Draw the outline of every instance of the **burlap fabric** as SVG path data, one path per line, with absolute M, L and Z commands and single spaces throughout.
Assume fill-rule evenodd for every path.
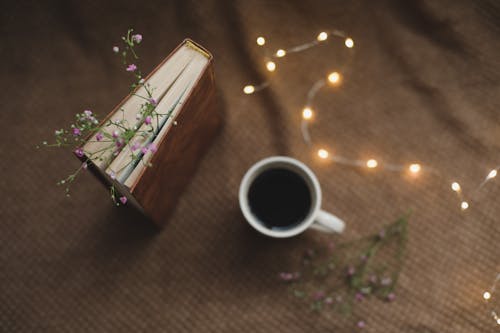
M 292 239 L 276 241 L 259 236 L 246 225 L 238 209 L 237 192 L 240 179 L 248 167 L 261 158 L 277 154 L 291 155 L 307 163 L 318 174 L 324 193 L 324 207 L 347 221 L 346 234 L 330 237 L 335 242 L 348 241 L 377 231 L 383 225 L 412 208 L 407 257 L 394 304 L 367 301 L 359 305 L 357 318 L 366 320 L 365 332 L 493 332 L 497 329 L 481 296 L 499 270 L 499 182 L 487 184 L 464 215 L 448 181 L 425 173 L 417 178 L 379 171 L 367 172 L 319 161 L 300 139 L 300 111 L 311 83 L 335 68 L 346 73 L 341 89 L 322 90 L 316 99 L 319 112 L 312 130 L 315 142 L 348 157 L 365 159 L 373 156 L 386 161 L 402 163 L 419 161 L 462 183 L 467 195 L 500 160 L 499 59 L 500 6 L 494 1 L 471 2 L 465 1 L 186 1 L 171 2 L 4 2 L 0 13 L 1 123 L 0 302 L 0 332 L 92 332 L 137 331 L 160 332 L 353 332 L 355 321 L 332 313 L 311 314 L 305 306 L 290 299 L 276 273 L 295 267 L 301 252 L 325 239 L 314 230 Z M 37 151 L 33 146 L 52 135 L 52 131 L 71 122 L 74 114 L 88 108 L 103 116 L 128 92 L 129 79 L 110 50 L 129 26 L 144 35 L 141 51 L 143 69 L 150 70 L 185 37 L 191 37 L 213 52 L 222 108 L 226 115 L 226 126 L 205 158 L 167 227 L 160 234 L 129 208 L 113 208 L 105 189 L 88 174 L 76 183 L 71 200 L 54 183 L 79 164 L 69 151 Z M 280 62 L 271 88 L 257 95 L 243 96 L 242 86 L 267 76 L 262 60 L 263 50 L 254 45 L 257 35 L 267 36 L 270 50 L 299 44 L 330 28 L 342 29 L 354 37 L 356 53 L 350 58 L 338 42 L 289 57 Z

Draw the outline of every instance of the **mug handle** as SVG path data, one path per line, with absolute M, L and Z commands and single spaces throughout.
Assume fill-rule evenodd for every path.
M 319 210 L 315 218 L 314 222 L 310 227 L 316 230 L 328 233 L 334 233 L 332 232 L 342 233 L 345 228 L 345 222 L 340 219 L 332 214 L 322 210 Z

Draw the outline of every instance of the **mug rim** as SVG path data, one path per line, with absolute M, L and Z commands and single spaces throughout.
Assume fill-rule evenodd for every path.
M 309 167 L 297 159 L 285 156 L 271 156 L 258 161 L 249 168 L 242 179 L 239 190 L 239 202 L 240 208 L 247 222 L 255 229 L 261 233 L 271 237 L 282 238 L 291 237 L 301 233 L 311 226 L 321 206 L 322 195 L 320 185 L 318 179 Z M 291 228 L 283 230 L 273 230 L 266 227 L 263 224 L 251 211 L 248 201 L 248 193 L 251 183 L 256 176 L 267 169 L 271 165 L 281 163 L 287 165 L 291 165 L 296 170 L 298 169 L 303 172 L 298 174 L 308 183 L 309 187 L 312 187 L 311 191 L 314 196 L 314 202 L 307 217 L 299 224 Z

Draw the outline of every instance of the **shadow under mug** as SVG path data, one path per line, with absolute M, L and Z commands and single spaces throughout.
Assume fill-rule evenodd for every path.
M 246 173 L 241 182 L 239 190 L 239 202 L 241 210 L 245 218 L 252 227 L 261 233 L 271 237 L 282 238 L 291 237 L 301 233 L 309 228 L 329 233 L 336 232 L 340 233 L 344 230 L 345 224 L 341 219 L 321 209 L 322 194 L 319 182 L 313 172 L 303 163 L 293 158 L 282 156 L 274 156 L 263 159 L 252 166 Z M 300 176 L 306 183 L 309 189 L 311 196 L 311 206 L 307 215 L 302 221 L 289 228 L 283 229 L 272 229 L 266 226 L 252 211 L 249 202 L 248 193 L 253 182 L 257 177 L 265 171 L 271 169 L 286 169 L 291 171 Z

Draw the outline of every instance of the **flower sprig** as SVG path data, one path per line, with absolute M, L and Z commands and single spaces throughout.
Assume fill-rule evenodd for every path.
M 88 168 L 92 161 L 102 161 L 109 163 L 115 157 L 120 154 L 125 147 L 130 148 L 130 162 L 124 168 L 131 164 L 136 165 L 147 152 L 155 153 L 158 149 L 150 139 L 155 136 L 154 123 L 158 129 L 160 116 L 170 116 L 175 106 L 165 114 L 157 111 L 158 102 L 153 96 L 154 88 L 144 80 L 143 76 L 137 64 L 139 58 L 136 48 L 143 40 L 142 34 L 134 33 L 134 29 L 129 29 L 126 35 L 121 38 L 123 46 L 113 46 L 113 52 L 120 55 L 126 72 L 133 74 L 133 81 L 130 87 L 132 95 L 144 100 L 137 111 L 134 124 L 130 124 L 125 118 L 124 109 L 119 109 L 123 116 L 118 120 L 109 120 L 101 125 L 97 116 L 89 109 L 75 115 L 75 119 L 68 129 L 62 128 L 54 131 L 54 143 L 42 142 L 43 147 L 74 147 L 74 154 L 85 160 L 75 171 L 56 184 L 65 187 L 66 196 L 70 196 L 70 187 L 80 173 Z M 120 196 L 116 188 L 111 184 L 110 191 L 110 197 L 116 205 L 125 204 L 128 199 L 124 196 Z M 103 143 L 103 148 L 92 152 L 84 150 L 84 143 L 93 141 Z M 111 172 L 111 179 L 116 176 Z
M 336 246 L 331 242 L 316 250 L 310 249 L 305 252 L 301 261 L 301 268 L 297 271 L 279 273 L 279 279 L 288 284 L 293 298 L 299 299 L 307 303 L 312 311 L 332 310 L 345 315 L 352 315 L 354 306 L 371 298 L 392 302 L 396 299 L 395 290 L 400 272 L 402 268 L 407 236 L 407 223 L 408 217 L 402 217 L 393 223 L 388 225 L 378 233 L 352 242 Z M 363 328 L 367 323 L 363 320 L 358 320 L 356 326 Z

